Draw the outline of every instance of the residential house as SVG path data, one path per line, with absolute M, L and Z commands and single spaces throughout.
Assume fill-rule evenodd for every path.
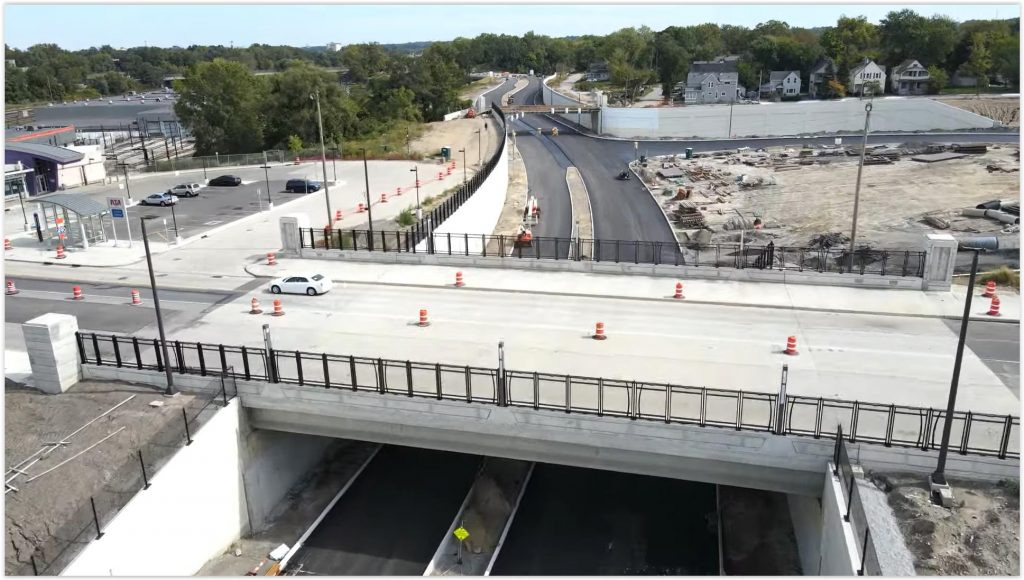
M 837 70 L 834 61 L 830 58 L 826 57 L 822 57 L 811 67 L 809 75 L 808 93 L 811 98 L 818 98 L 826 94 L 827 82 L 836 78 Z
M 800 94 L 801 86 L 800 71 L 771 71 L 768 82 L 763 84 L 760 88 L 761 95 L 766 96 L 770 95 L 780 97 L 795 97 Z
M 884 66 L 876 64 L 872 59 L 864 58 L 862 62 L 851 68 L 847 90 L 847 94 L 857 95 L 861 96 L 872 93 L 871 83 L 877 83 L 877 89 L 875 89 L 875 94 L 882 94 L 886 85 L 886 74 Z
M 711 61 L 696 61 L 691 64 L 685 84 L 681 83 L 677 86 L 677 91 L 681 93 L 685 104 L 706 104 L 732 102 L 745 96 L 746 89 L 738 83 L 738 66 L 739 56 L 720 56 Z
M 904 61 L 892 69 L 890 73 L 890 89 L 892 93 L 900 95 L 919 95 L 927 93 L 930 77 L 928 71 L 918 60 L 909 59 Z
M 600 81 L 608 81 L 610 78 L 610 74 L 607 61 L 599 61 L 597 62 L 591 63 L 586 74 L 586 80 L 591 82 Z

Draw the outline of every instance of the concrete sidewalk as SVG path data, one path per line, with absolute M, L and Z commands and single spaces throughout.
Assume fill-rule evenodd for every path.
M 317 271 L 337 282 L 454 289 L 455 271 L 463 272 L 465 284 L 459 291 L 496 291 L 568 296 L 612 297 L 623 299 L 657 301 L 672 300 L 676 283 L 670 279 L 641 276 L 602 275 L 567 272 L 539 272 L 482 268 L 458 268 L 439 266 L 354 263 L 337 260 L 281 259 L 278 266 L 271 267 L 261 263 L 248 265 L 245 270 L 254 276 L 274 277 L 297 271 Z M 739 282 L 711 280 L 682 280 L 685 299 L 679 302 L 778 309 L 959 319 L 962 315 L 966 287 L 954 286 L 953 292 L 928 292 L 772 283 Z M 980 297 L 982 288 L 978 288 L 972 305 L 972 320 L 1020 322 L 1020 295 L 1012 289 L 999 290 L 1001 318 L 986 316 L 991 301 Z

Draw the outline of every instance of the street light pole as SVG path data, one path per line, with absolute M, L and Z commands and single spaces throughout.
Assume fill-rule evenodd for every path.
M 727 138 L 732 139 L 732 128 L 733 112 L 733 108 L 735 100 L 735 95 L 730 101 L 729 124 L 728 133 Z
M 122 168 L 124 173 L 125 181 L 125 185 L 127 193 L 129 203 L 133 202 L 130 190 L 128 171 L 128 167 L 127 163 L 123 163 Z
M 976 248 L 964 248 L 973 252 L 972 263 L 962 318 L 947 407 L 945 413 L 943 429 L 938 460 L 936 469 L 930 478 L 931 483 L 938 485 L 947 485 L 944 474 L 952 423 L 952 418 L 956 402 L 959 379 L 972 302 L 974 286 L 977 272 L 980 249 Z
M 146 221 L 157 216 L 143 216 L 140 221 L 151 285 L 161 347 L 164 368 L 166 375 L 167 386 L 164 393 L 165 396 L 172 396 L 176 394 L 173 382 L 173 377 L 169 360 L 165 333 L 162 318 L 156 282 L 146 228 Z
M 416 191 L 417 213 L 417 220 L 422 220 L 422 211 L 420 201 L 420 181 L 418 175 L 418 166 L 414 166 L 410 171 L 415 173 L 415 187 Z
M 464 162 L 463 164 L 464 174 L 464 185 L 465 187 L 468 181 L 467 175 L 466 158 L 466 149 L 464 148 L 457 151 L 461 153 L 462 153 Z
M 172 216 L 172 220 L 175 233 L 175 241 L 176 243 L 181 241 L 181 239 L 178 231 L 178 227 L 176 221 L 175 204 L 172 203 L 170 207 L 171 207 Z
M 269 165 L 267 157 L 266 151 L 263 151 L 264 160 L 264 164 L 262 167 L 265 171 L 265 182 L 267 191 L 268 203 L 268 208 L 273 210 L 273 204 L 269 182 Z
M 370 200 L 370 189 L 368 177 L 368 163 L 365 148 L 360 148 L 364 163 L 364 172 L 366 191 L 366 197 L 368 217 L 368 226 L 369 238 L 368 247 L 372 252 L 373 248 L 373 236 L 372 213 L 372 204 Z
M 478 167 L 482 165 L 482 130 L 479 129 L 475 132 L 478 136 Z
M 862 172 L 865 159 L 869 127 L 870 114 L 873 107 L 870 101 L 864 106 L 866 111 L 863 138 L 856 180 L 853 213 L 849 254 L 848 270 L 852 270 L 856 239 L 859 204 L 859 195 L 861 183 Z
M 317 90 L 309 97 L 316 101 L 318 122 L 322 156 L 322 168 L 327 214 L 327 221 L 328 227 L 332 222 L 332 215 L 329 194 L 329 189 L 326 170 L 326 153 L 324 139 L 322 119 L 319 96 L 319 92 Z

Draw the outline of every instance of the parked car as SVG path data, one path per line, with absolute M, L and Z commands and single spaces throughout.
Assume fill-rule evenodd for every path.
M 315 192 L 323 187 L 322 183 L 314 180 L 298 179 L 292 179 L 287 182 L 285 188 L 286 192 L 299 193 L 304 193 Z
M 199 194 L 199 187 L 195 184 L 185 183 L 187 184 L 179 184 L 168 190 L 168 193 L 182 197 L 197 197 Z
M 157 205 L 162 206 L 173 205 L 177 203 L 179 198 L 176 196 L 168 192 L 152 194 L 140 201 L 140 205 Z
M 223 175 L 212 179 L 207 183 L 211 186 L 236 186 L 241 185 L 242 181 L 240 177 L 229 175 Z
M 276 279 L 271 282 L 270 291 L 275 294 L 285 293 L 300 294 L 306 294 L 312 296 L 328 292 L 333 286 L 331 280 L 320 274 L 305 274 L 301 275 L 281 277 Z

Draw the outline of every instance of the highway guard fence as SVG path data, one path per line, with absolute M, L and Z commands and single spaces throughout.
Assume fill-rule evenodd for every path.
M 145 441 L 119 465 L 106 466 L 113 472 L 106 482 L 64 522 L 54 529 L 34 547 L 26 562 L 20 559 L 18 570 L 7 570 L 7 575 L 59 575 L 90 542 L 101 537 L 104 529 L 135 495 L 149 489 L 151 480 L 179 449 L 190 444 L 197 433 L 215 413 L 238 394 L 234 369 L 228 366 L 220 371 L 209 374 L 215 394 L 196 395 L 181 407 L 180 416 L 167 421 L 161 428 Z
M 146 171 L 155 172 L 176 171 L 202 169 L 216 169 L 222 167 L 247 166 L 252 165 L 257 166 L 261 165 L 266 161 L 272 163 L 280 163 L 292 161 L 288 151 L 280 150 L 270 150 L 263 153 L 239 154 L 193 157 L 185 157 L 155 161 L 146 167 Z
M 859 567 L 856 575 L 882 576 L 877 553 L 864 508 L 857 478 L 847 451 L 841 424 L 837 426 L 833 462 L 833 475 L 839 478 L 841 485 L 845 507 L 844 521 L 850 523 L 854 532 L 856 547 L 859 557 Z
M 725 389 L 469 366 L 288 350 L 191 342 L 167 341 L 172 372 L 208 376 L 223 374 L 240 379 L 422 398 L 515 407 L 618 418 L 814 437 L 834 437 L 840 432 L 830 425 L 841 425 L 847 441 L 926 450 L 938 448 L 945 410 L 825 398 L 782 395 L 771 392 L 749 392 Z M 963 454 L 1019 459 L 1020 420 L 1017 416 L 957 411 L 952 416 L 951 451 Z M 88 333 L 78 333 L 80 361 L 84 364 L 163 371 L 158 339 Z
M 300 247 L 304 249 L 327 249 L 356 251 L 397 252 L 545 260 L 568 260 L 602 262 L 747 269 L 809 271 L 848 274 L 911 277 L 923 277 L 927 252 L 899 250 L 857 250 L 851 255 L 847 250 L 743 244 L 717 244 L 701 247 L 683 247 L 673 242 L 609 240 L 549 237 L 533 237 L 529 245 L 518 244 L 516 236 L 476 234 L 443 233 L 430 236 L 417 229 L 410 231 L 375 231 L 305 228 L 300 231 Z M 416 246 L 425 236 L 431 241 L 423 249 Z M 446 208 L 442 213 L 445 218 L 450 214 Z

